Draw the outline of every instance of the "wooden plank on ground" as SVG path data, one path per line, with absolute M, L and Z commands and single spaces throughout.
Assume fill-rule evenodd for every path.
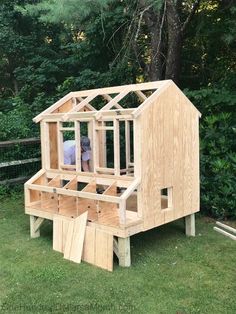
M 70 260 L 75 262 L 80 264 L 82 255 L 84 241 L 86 225 L 87 221 L 88 212 L 86 212 L 84 213 L 75 219 L 74 224 L 74 229 L 71 247 L 70 256 Z
M 63 221 L 61 217 L 57 215 L 56 214 L 53 218 L 53 250 L 57 251 L 62 253 L 63 252 L 62 243 L 62 239 L 63 225 Z
M 96 230 L 95 249 L 95 265 L 104 269 L 111 271 L 113 270 L 113 235 L 109 234 L 98 229 Z
M 95 264 L 95 228 L 90 226 L 87 226 L 85 232 L 85 236 L 83 249 L 82 260 L 86 262 L 91 264 Z
M 232 239 L 236 241 L 236 236 L 228 232 L 224 231 L 224 230 L 217 227 L 213 227 L 214 230 Z
M 64 249 L 64 258 L 66 259 L 70 259 L 70 255 L 72 242 L 74 230 L 74 222 L 73 220 L 69 222 L 68 229 L 67 233 L 66 238 Z

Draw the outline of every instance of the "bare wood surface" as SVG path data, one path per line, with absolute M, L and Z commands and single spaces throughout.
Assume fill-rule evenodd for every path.
M 33 163 L 41 160 L 41 158 L 29 158 L 31 159 L 20 160 L 5 162 L 1 162 L 0 164 L 0 168 L 4 168 L 6 167 L 19 165 Z
M 70 255 L 70 260 L 80 264 L 82 255 L 84 241 L 88 212 L 86 212 L 84 213 L 75 219 L 74 224 L 74 231 L 73 235 L 71 248 Z
M 229 233 L 217 227 L 214 227 L 213 229 L 218 232 L 230 238 L 231 238 L 231 239 L 236 241 L 236 236 L 231 234 L 232 233 Z
M 221 227 L 231 232 L 236 234 L 236 229 L 228 225 L 222 223 L 218 221 L 217 220 L 216 224 Z

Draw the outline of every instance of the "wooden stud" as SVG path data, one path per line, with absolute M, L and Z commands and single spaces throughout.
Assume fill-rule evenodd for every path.
M 216 221 L 216 224 L 221 227 L 235 234 L 236 234 L 236 229 L 232 227 L 222 223 L 218 221 Z
M 94 146 L 94 139 L 93 135 L 94 137 L 93 128 L 93 122 L 92 120 L 88 122 L 88 137 L 90 140 L 90 144 L 91 148 L 95 147 Z M 92 150 L 91 157 L 90 161 L 89 162 L 90 171 L 94 172 L 94 155 L 93 150 Z
M 39 217 L 38 218 L 32 215 L 30 215 L 30 236 L 31 238 L 35 238 L 40 237 L 40 227 L 44 220 L 43 218 Z
M 119 265 L 123 267 L 130 267 L 131 263 L 130 245 L 130 237 L 124 238 L 122 238 L 118 237 L 118 249 L 119 261 Z
M 120 175 L 120 144 L 119 127 L 119 121 L 116 119 L 113 120 L 114 130 L 114 165 L 115 173 L 114 173 L 116 176 Z
M 95 120 L 92 121 L 93 129 L 93 141 L 92 145 L 93 145 L 92 149 L 93 157 L 94 173 L 96 173 L 96 168 L 100 167 L 99 166 L 99 153 L 98 149 L 99 151 L 98 141 L 99 137 L 98 139 L 98 132 L 96 130 L 97 125 L 97 121 Z
M 195 236 L 195 214 L 192 214 L 185 217 L 185 232 L 187 236 Z
M 64 144 L 63 131 L 62 133 L 59 129 L 60 124 L 61 126 L 61 122 L 58 122 L 58 155 L 59 165 L 62 164 L 64 164 Z
M 130 160 L 130 122 L 127 120 L 125 120 L 125 143 L 126 159 L 126 168 L 129 168 Z
M 80 123 L 79 121 L 75 121 L 75 151 L 76 167 L 76 171 L 81 171 L 81 151 L 80 140 L 81 142 L 80 133 Z
M 214 227 L 213 229 L 218 232 L 236 241 L 236 236 L 217 227 Z

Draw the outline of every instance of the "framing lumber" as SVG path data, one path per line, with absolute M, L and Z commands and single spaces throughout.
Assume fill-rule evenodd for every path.
M 148 97 L 143 93 L 141 92 L 143 91 L 138 90 L 136 91 L 135 92 L 135 93 L 139 98 L 142 102 L 146 100 Z
M 125 89 L 121 92 L 115 97 L 111 100 L 103 107 L 99 110 L 95 116 L 96 116 L 96 119 L 99 119 L 101 117 L 101 113 L 102 111 L 110 109 L 117 104 L 118 100 L 119 101 L 126 96 L 129 92 L 129 90 L 127 89 Z
M 130 122 L 126 120 L 125 123 L 125 143 L 126 159 L 126 168 L 130 167 L 129 166 L 130 160 Z
M 109 102 L 114 99 L 110 96 L 111 95 L 105 94 L 103 95 L 102 95 L 104 99 L 105 99 Z M 118 102 L 113 105 L 118 109 L 123 109 L 123 108 Z
M 143 90 L 150 90 L 159 88 L 167 81 L 156 81 L 154 82 L 143 83 L 137 84 L 126 85 L 111 87 L 104 88 L 89 90 L 81 91 L 77 92 L 73 92 L 73 95 L 76 97 L 80 96 L 81 97 L 85 97 L 93 92 L 98 92 L 98 95 L 108 94 L 112 94 L 119 93 L 125 89 L 126 87 L 130 92 L 134 91 L 139 90 L 145 91 Z
M 235 234 L 236 234 L 236 229 L 228 225 L 222 223 L 218 221 L 216 221 L 216 224 L 221 227 Z
M 34 118 L 33 121 L 37 123 L 38 122 L 42 120 L 43 116 L 49 113 L 50 113 L 58 108 L 67 101 L 71 99 L 72 98 L 74 93 L 70 92 L 72 93 L 70 93 L 66 95 L 62 98 L 59 100 L 54 104 L 45 110 Z
M 236 236 L 228 232 L 217 227 L 214 227 L 213 229 L 218 232 L 230 238 L 231 238 L 231 239 L 236 241 Z
M 185 217 L 185 231 L 187 236 L 195 236 L 195 214 L 192 214 Z
M 30 215 L 30 234 L 31 238 L 36 238 L 40 236 L 40 227 L 42 224 L 44 220 L 44 218 L 36 217 L 32 215 Z
M 152 104 L 154 100 L 156 100 L 159 95 L 166 89 L 171 85 L 174 83 L 170 80 L 166 80 L 168 81 L 165 81 L 159 89 L 158 89 L 150 96 L 136 109 L 135 110 L 133 114 L 134 118 L 136 118 L 145 110 Z
M 75 122 L 75 145 L 76 143 L 75 150 L 75 158 L 76 170 L 77 172 L 81 172 L 81 151 L 80 144 L 81 140 L 80 133 L 80 122 L 76 121 Z
M 118 197 L 106 195 L 97 194 L 93 193 L 78 191 L 67 190 L 62 188 L 58 188 L 52 187 L 43 186 L 35 184 L 32 184 L 28 185 L 27 183 L 26 187 L 32 190 L 35 190 L 43 192 L 55 193 L 63 195 L 74 196 L 83 198 L 96 200 L 105 201 L 118 204 L 121 202 L 120 197 Z
M 113 120 L 114 130 L 114 135 L 113 133 L 114 139 L 114 168 L 115 172 L 113 173 L 117 176 L 120 175 L 120 136 L 119 123 L 117 119 L 115 119 Z
M 62 120 L 66 121 L 69 117 L 71 113 L 73 113 L 77 111 L 79 111 L 85 107 L 89 102 L 98 96 L 98 94 L 99 93 L 95 92 L 89 95 L 82 101 L 77 105 L 70 110 L 63 116 Z
M 130 267 L 131 263 L 130 245 L 130 237 L 124 238 L 122 238 L 118 237 L 118 251 L 119 265 L 123 267 Z
M 140 178 L 136 178 L 130 185 L 124 193 L 122 194 L 121 199 L 125 200 L 133 193 L 135 189 L 137 189 L 141 181 L 141 179 Z
M 89 103 L 84 106 L 86 107 L 85 108 L 87 108 L 91 111 L 96 111 L 96 109 Z M 81 103 L 84 99 L 85 98 L 79 97 L 78 98 Z M 84 107 L 82 108 L 80 109 L 83 109 Z

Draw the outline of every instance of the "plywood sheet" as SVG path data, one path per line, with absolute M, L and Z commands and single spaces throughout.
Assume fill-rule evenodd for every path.
M 140 195 L 138 195 L 138 207 L 142 209 L 144 221 L 144 230 L 146 230 L 190 214 L 199 210 L 199 166 L 198 113 L 189 101 L 179 89 L 172 83 L 146 110 L 144 110 L 137 121 L 141 130 L 140 145 L 141 143 L 141 174 Z M 161 189 L 173 187 L 173 207 L 166 210 L 161 210 L 160 191 Z M 134 144 L 139 146 L 139 143 Z
M 61 217 L 55 215 L 53 218 L 53 250 L 57 251 L 62 253 L 63 251 L 62 245 L 63 231 L 63 221 Z
M 86 228 L 82 260 L 89 263 L 104 269 L 111 271 L 113 270 L 113 235 L 100 230 L 93 227 L 87 226 Z
M 66 239 L 64 249 L 64 258 L 66 259 L 70 259 L 70 255 L 72 243 L 73 236 L 74 230 L 74 222 L 73 220 L 69 222 L 68 229 L 66 236 Z
M 95 228 L 93 227 L 87 226 L 86 229 L 85 234 L 84 245 L 83 249 L 82 260 L 91 264 L 95 264 Z
M 53 218 L 53 249 L 59 252 L 63 253 L 64 251 L 68 228 L 69 223 L 71 220 L 60 215 L 54 215 Z
M 86 212 L 84 213 L 75 219 L 74 224 L 74 229 L 71 247 L 70 256 L 70 260 L 75 262 L 80 264 L 81 260 L 84 242 L 86 225 L 87 221 L 88 212 Z
M 95 265 L 102 268 L 112 271 L 113 269 L 113 236 L 98 229 L 96 229 L 95 249 Z

